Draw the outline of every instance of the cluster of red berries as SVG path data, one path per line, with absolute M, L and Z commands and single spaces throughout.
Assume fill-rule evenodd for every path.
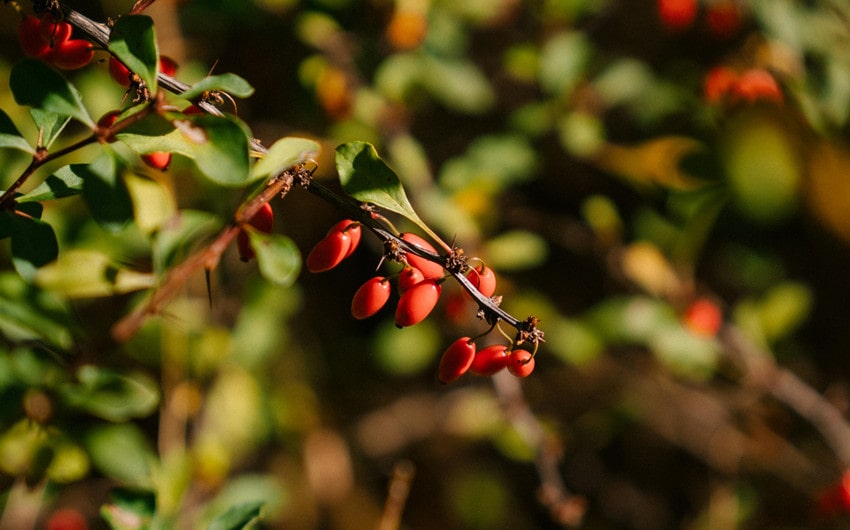
M 365 319 L 378 313 L 388 302 L 392 293 L 392 279 L 395 279 L 399 295 L 395 313 L 395 325 L 400 328 L 411 326 L 423 321 L 432 311 L 438 303 L 446 276 L 442 265 L 410 252 L 404 252 L 400 260 L 404 262 L 404 268 L 393 277 L 380 275 L 372 277 L 359 287 L 352 298 L 351 313 L 355 319 Z M 492 375 L 504 369 L 519 377 L 525 377 L 534 370 L 534 354 L 522 349 L 511 349 L 504 345 L 493 345 L 478 351 L 473 338 L 463 337 L 454 342 L 444 353 L 441 359 L 438 374 L 441 382 L 448 383 L 469 372 L 479 375 Z M 321 272 L 329 270 L 338 265 L 355 250 L 361 235 L 360 223 L 346 219 L 336 223 L 311 251 L 306 260 L 307 269 L 313 272 Z M 496 288 L 496 277 L 491 268 L 483 264 L 469 269 L 466 275 L 472 285 L 485 297 L 492 298 Z M 413 233 L 406 232 L 399 235 L 401 241 L 435 255 L 436 251 L 428 241 Z
M 741 102 L 751 104 L 761 100 L 776 103 L 782 103 L 784 99 L 782 90 L 774 76 L 768 71 L 762 68 L 751 68 L 741 72 L 726 66 L 718 66 L 708 71 L 703 82 L 703 90 L 706 101 L 713 104 L 727 102 L 732 104 Z
M 742 19 L 742 11 L 736 0 L 715 0 L 705 6 L 705 25 L 709 33 L 717 37 L 724 38 L 729 37 L 737 33 L 741 25 Z M 664 26 L 669 30 L 675 32 L 681 32 L 690 29 L 694 24 L 698 16 L 699 6 L 697 0 L 657 0 L 657 9 L 659 18 Z
M 88 40 L 71 38 L 72 28 L 67 22 L 54 20 L 52 15 L 48 14 L 40 18 L 33 16 L 25 16 L 19 24 L 18 35 L 22 50 L 28 56 L 36 58 L 63 70 L 72 70 L 82 68 L 90 63 L 94 55 L 94 46 Z

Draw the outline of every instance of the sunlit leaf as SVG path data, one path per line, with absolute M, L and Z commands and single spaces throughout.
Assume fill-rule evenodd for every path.
M 43 147 L 49 148 L 70 121 L 70 117 L 51 112 L 38 108 L 31 108 L 30 113 L 33 120 L 41 135 L 41 143 Z
M 83 298 L 109 296 L 152 287 L 156 282 L 156 277 L 151 274 L 129 270 L 112 263 L 109 257 L 98 251 L 92 250 L 74 249 L 62 253 L 57 260 L 39 269 L 35 277 L 36 283 L 43 288 L 60 293 L 71 298 Z
M 88 432 L 85 442 L 94 466 L 102 473 L 117 480 L 131 485 L 147 483 L 150 472 L 150 464 L 155 461 L 156 457 L 146 436 L 139 426 L 134 423 L 121 423 L 119 424 L 107 424 L 96 426 Z
M 236 97 L 245 98 L 250 96 L 254 93 L 254 89 L 244 78 L 232 73 L 226 73 L 224 74 L 207 76 L 196 83 L 189 89 L 180 95 L 188 100 L 202 95 L 206 91 L 220 91 Z
M 321 147 L 316 141 L 304 138 L 294 137 L 285 137 L 275 142 L 264 156 L 254 166 L 251 173 L 252 179 L 266 178 L 279 173 L 296 164 L 317 156 Z
M 151 93 L 157 93 L 157 76 L 159 60 L 155 27 L 153 21 L 150 17 L 142 15 L 126 15 L 119 18 L 112 29 L 109 42 L 109 50 L 131 71 L 137 74 L 145 84 Z
M 486 245 L 487 263 L 494 268 L 502 270 L 519 270 L 534 267 L 543 263 L 548 255 L 548 246 L 545 240 L 539 235 L 529 231 L 517 230 L 512 230 L 499 235 L 489 240 Z
M 368 143 L 356 141 L 338 146 L 336 150 L 336 164 L 342 186 L 346 193 L 360 201 L 367 202 L 404 216 L 424 229 L 431 232 L 414 210 L 397 175 L 378 155 L 374 146 Z
M 46 178 L 44 182 L 16 200 L 20 203 L 46 201 L 64 198 L 77 195 L 83 192 L 83 178 L 70 166 L 65 166 Z
M 114 422 L 122 422 L 133 418 L 146 417 L 156 410 L 159 404 L 159 391 L 156 382 L 141 374 L 123 375 L 90 365 L 81 368 L 77 374 L 79 384 L 70 384 L 63 388 L 62 395 L 69 405 L 82 409 L 95 416 Z
M 296 280 L 301 269 L 301 255 L 296 243 L 289 238 L 280 234 L 266 234 L 247 225 L 246 229 L 250 239 L 251 245 L 255 251 L 259 269 L 264 278 L 273 283 L 283 286 L 289 286 Z
M 208 530 L 241 530 L 249 528 L 259 518 L 264 502 L 249 502 L 233 506 L 224 513 L 215 518 L 208 527 Z
M 475 63 L 465 61 L 429 58 L 423 66 L 423 70 L 420 80 L 434 97 L 447 107 L 454 110 L 470 113 L 482 113 L 490 109 L 494 105 L 496 96 L 488 79 Z
M 185 127 L 179 131 L 187 138 L 196 164 L 200 171 L 212 181 L 222 186 L 237 187 L 245 185 L 248 181 L 249 173 L 249 154 L 248 137 L 242 124 L 232 117 L 221 117 L 204 115 L 182 122 Z
M 12 121 L 4 111 L 0 108 L 0 148 L 10 148 L 20 150 L 29 153 L 34 153 L 34 149 L 29 144 L 21 135 Z
M 80 94 L 60 73 L 38 60 L 26 58 L 16 63 L 12 70 L 9 80 L 9 85 L 16 102 L 21 105 L 28 106 L 75 119 L 92 128 L 96 125 L 83 104 Z
M 144 530 L 149 528 L 150 522 L 156 511 L 156 496 L 154 492 L 140 489 L 116 488 L 110 491 L 109 502 L 101 507 L 101 515 L 109 523 L 111 530 Z

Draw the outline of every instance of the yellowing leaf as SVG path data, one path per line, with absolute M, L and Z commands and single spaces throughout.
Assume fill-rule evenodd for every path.
M 815 217 L 823 226 L 848 243 L 850 243 L 850 188 L 850 152 L 845 147 L 825 142 L 814 148 L 809 157 L 806 196 L 808 205 Z
M 641 187 L 653 185 L 682 190 L 698 188 L 703 182 L 680 170 L 679 164 L 682 159 L 700 149 L 700 143 L 690 138 L 673 136 L 655 138 L 637 146 L 624 146 L 608 144 L 599 149 L 595 161 L 600 169 L 616 174 Z

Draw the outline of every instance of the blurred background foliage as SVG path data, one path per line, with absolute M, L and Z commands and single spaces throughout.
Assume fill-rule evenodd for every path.
M 0 470 L 4 529 L 42 527 L 63 507 L 75 510 L 94 528 L 142 528 L 151 517 L 162 529 L 199 527 L 235 506 L 237 519 L 263 503 L 261 528 L 376 528 L 392 477 L 410 486 L 402 528 L 559 528 L 581 519 L 585 528 L 661 529 L 843 527 L 847 510 L 816 510 L 847 467 L 847 437 L 825 435 L 818 411 L 845 412 L 849 403 L 850 155 L 847 140 L 850 99 L 850 7 L 841 0 L 701 0 L 695 13 L 676 16 L 673 0 L 471 0 L 158 0 L 146 12 L 156 23 L 160 51 L 180 63 L 176 77 L 191 83 L 214 71 L 239 73 L 257 92 L 231 108 L 266 145 L 285 135 L 307 135 L 323 143 L 317 176 L 334 187 L 333 146 L 349 140 L 371 141 L 400 176 L 419 214 L 437 231 L 496 269 L 504 308 L 520 318 L 537 315 L 546 334 L 534 375 L 522 381 L 468 377 L 448 387 L 436 383 L 435 367 L 441 351 L 457 337 L 483 331 L 472 304 L 447 284 L 439 312 L 421 324 L 399 332 L 387 312 L 362 323 L 349 317 L 350 297 L 377 267 L 382 248 L 374 239 L 338 270 L 314 276 L 303 271 L 295 287 L 275 287 L 230 251 L 212 277 L 212 306 L 203 277 L 194 278 L 172 304 L 125 345 L 112 342 L 109 327 L 142 299 L 137 293 L 221 226 L 245 197 L 213 186 L 179 155 L 165 174 L 141 168 L 126 177 L 137 222 L 110 232 L 93 222 L 80 200 L 47 202 L 43 215 L 57 231 L 61 257 L 26 281 L 11 269 L 8 244 L 0 247 L 5 266 L 0 278 Z M 275 204 L 276 226 L 306 252 L 341 214 L 312 195 L 296 190 Z M 5 6 L 0 17 L 0 105 L 28 139 L 36 138 L 26 110 L 14 104 L 6 79 L 19 53 L 16 13 Z M 123 95 L 102 61 L 70 75 L 94 117 L 120 106 Z M 778 381 L 749 370 L 734 347 L 739 332 L 761 363 L 786 369 L 825 399 L 800 409 Z M 696 298 L 712 300 L 735 334 L 699 333 L 685 316 Z M 129 0 L 78 0 L 68 4 L 97 21 L 129 10 Z M 552 502 L 540 456 L 554 457 L 558 480 L 579 497 Z M 1 150 L 0 163 L 7 186 L 29 162 L 20 152 Z M 739 84 L 718 89 L 709 74 L 722 66 Z M 45 170 L 94 159 L 94 145 Z M 740 80 L 754 70 L 767 75 L 751 86 Z

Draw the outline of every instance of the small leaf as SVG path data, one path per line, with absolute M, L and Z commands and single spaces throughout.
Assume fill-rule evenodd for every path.
M 64 116 L 38 108 L 33 108 L 29 111 L 36 126 L 39 130 L 41 134 L 41 143 L 43 147 L 49 148 L 70 121 L 70 117 Z
M 385 209 L 402 215 L 430 233 L 429 229 L 414 210 L 408 199 L 397 175 L 378 155 L 374 146 L 365 142 L 357 141 L 337 146 L 336 151 L 336 164 L 342 186 L 346 193 L 363 202 L 368 202 Z
M 196 117 L 184 123 L 192 123 L 190 130 L 181 129 L 184 135 L 188 135 L 196 165 L 210 180 L 222 186 L 239 187 L 247 183 L 249 175 L 249 157 L 248 136 L 242 124 L 234 118 L 205 115 Z
M 202 95 L 206 91 L 220 91 L 239 98 L 246 98 L 251 96 L 254 92 L 254 88 L 243 78 L 235 74 L 230 73 L 208 76 L 197 82 L 189 89 L 180 95 L 188 100 Z
M 260 517 L 260 513 L 264 503 L 259 502 L 248 502 L 235 505 L 231 507 L 224 513 L 216 517 L 208 526 L 208 530 L 242 530 L 248 528 Z
M 101 507 L 101 514 L 113 530 L 141 530 L 149 528 L 150 522 L 156 512 L 156 495 L 153 491 L 125 488 L 115 488 L 110 493 L 110 502 Z
M 12 228 L 12 224 L 13 218 L 17 215 L 13 212 L 8 210 L 0 210 L 0 239 L 4 239 L 11 236 Z M 27 215 L 36 219 L 40 219 L 43 211 L 43 206 L 37 202 L 32 203 L 24 203 L 19 205 L 16 211 Z
M 104 229 L 111 232 L 116 232 L 122 229 L 133 217 L 133 207 L 131 198 L 125 183 L 119 174 L 121 167 L 116 158 L 107 152 L 89 165 L 71 165 L 70 167 L 83 181 L 83 196 L 96 222 Z
M 119 481 L 131 484 L 140 484 L 148 481 L 150 474 L 150 464 L 157 459 L 144 433 L 139 426 L 133 423 L 99 425 L 91 429 L 87 434 L 85 442 L 94 466 L 104 474 Z
M 24 59 L 15 64 L 10 75 L 9 84 L 15 100 L 19 104 L 54 113 L 59 115 L 76 119 L 91 128 L 96 125 L 84 106 L 79 92 L 58 72 L 40 61 L 33 59 Z
M 277 285 L 286 286 L 292 285 L 300 272 L 302 259 L 297 245 L 288 237 L 278 234 L 266 234 L 247 225 L 246 229 L 250 239 L 252 247 L 256 253 L 259 269 L 265 279 Z
M 39 269 L 35 278 L 37 285 L 45 289 L 60 293 L 70 298 L 87 298 L 113 295 L 152 287 L 156 282 L 156 277 L 151 274 L 129 270 L 112 263 L 108 256 L 96 250 L 73 249 L 61 254 L 57 260 Z
M 320 148 L 319 144 L 313 140 L 296 137 L 285 137 L 275 142 L 269 149 L 265 156 L 258 161 L 252 169 L 252 179 L 266 178 L 279 173 L 296 164 L 318 155 Z
M 80 383 L 66 386 L 61 393 L 68 405 L 81 409 L 97 417 L 113 422 L 122 422 L 135 418 L 147 417 L 158 407 L 160 398 L 157 383 L 144 375 L 123 375 L 111 372 L 92 365 L 86 365 L 80 369 L 77 375 Z
M 12 121 L 4 111 L 0 108 L 0 148 L 11 148 L 20 150 L 29 153 L 34 153 L 34 149 L 29 144 L 21 135 Z
M 69 166 L 65 166 L 46 178 L 44 182 L 40 185 L 26 194 L 17 199 L 18 203 L 37 202 L 59 199 L 80 194 L 83 190 L 83 179 Z
M 29 281 L 33 279 L 39 267 L 43 266 L 52 261 L 58 256 L 58 245 L 55 233 L 50 225 L 38 219 L 17 215 L 13 215 L 11 222 L 11 236 L 12 242 L 11 247 L 14 267 L 21 277 Z
M 109 49 L 129 70 L 137 74 L 145 84 L 151 93 L 156 93 L 157 85 L 156 79 L 159 59 L 155 29 L 152 18 L 142 15 L 127 15 L 118 19 L 110 34 Z

